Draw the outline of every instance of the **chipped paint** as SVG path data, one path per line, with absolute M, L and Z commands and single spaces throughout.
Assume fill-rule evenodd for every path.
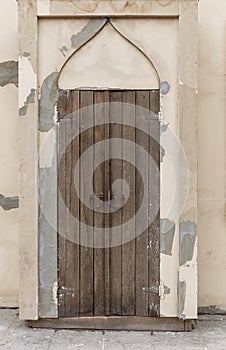
M 22 108 L 21 106 L 19 109 L 19 115 L 21 116 L 25 116 L 27 112 L 28 106 L 30 103 L 34 103 L 35 101 L 35 95 L 36 91 L 35 89 L 31 89 L 30 93 L 27 97 Z
M 42 132 L 46 132 L 50 130 L 54 125 L 55 108 L 57 104 L 58 98 L 58 91 L 57 82 L 59 74 L 58 72 L 53 72 L 45 79 L 42 85 L 41 90 L 41 97 L 39 101 L 39 130 Z
M 6 211 L 13 209 L 15 209 L 19 207 L 19 198 L 18 196 L 10 197 L 6 197 L 2 194 L 0 194 L 0 207 L 1 207 Z
M 3 87 L 8 84 L 13 84 L 18 87 L 18 62 L 16 61 L 8 61 L 4 62 L 1 62 L 0 65 L 0 86 Z
M 185 305 L 186 295 L 186 283 L 183 279 L 183 281 L 179 281 L 178 289 L 179 305 L 179 312 L 178 317 L 182 319 L 185 319 L 186 317 L 184 314 Z
M 20 57 L 19 62 L 19 73 L 21 77 L 21 82 L 23 78 L 23 88 L 19 89 L 19 108 L 24 107 L 24 104 L 27 98 L 30 94 L 32 89 L 36 89 L 36 76 L 34 72 L 30 61 L 28 57 Z
M 56 310 L 58 307 L 58 282 L 54 282 L 52 290 L 53 296 L 53 300 L 55 304 Z
M 179 225 L 179 239 L 180 243 L 179 250 L 179 260 L 180 266 L 184 265 L 188 262 L 192 260 L 193 256 L 196 239 L 197 231 L 197 226 L 194 222 L 188 221 L 186 222 L 181 222 Z
M 175 232 L 175 223 L 172 221 L 166 218 L 162 219 L 160 219 L 160 249 L 161 253 L 168 255 L 172 255 L 172 250 Z
M 95 34 L 99 32 L 100 29 L 102 29 L 108 20 L 104 18 L 100 19 L 93 19 L 89 21 L 85 27 L 83 27 L 81 31 L 71 37 L 71 45 L 73 49 L 77 49 L 79 48 L 95 35 Z
M 56 133 L 54 129 L 55 128 L 51 128 L 48 132 L 39 134 L 40 145 L 39 160 L 39 167 L 42 168 L 48 168 L 52 166 L 54 159 L 55 155 L 56 141 Z

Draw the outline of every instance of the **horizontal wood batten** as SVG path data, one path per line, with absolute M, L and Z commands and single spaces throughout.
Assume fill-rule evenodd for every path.
M 115 330 L 146 331 L 190 331 L 192 328 L 193 320 L 181 320 L 177 318 L 169 318 L 147 317 L 104 317 L 91 317 L 76 317 L 70 318 L 48 319 L 40 319 L 36 321 L 27 321 L 26 324 L 31 327 L 40 328 L 67 329 L 81 329 L 104 330 Z

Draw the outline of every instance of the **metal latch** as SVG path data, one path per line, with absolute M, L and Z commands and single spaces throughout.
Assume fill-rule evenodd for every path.
M 159 288 L 155 288 L 143 287 L 143 291 L 147 293 L 155 293 L 159 294 Z
M 158 288 L 150 287 L 143 287 L 143 291 L 146 293 L 154 293 L 158 294 L 161 300 L 165 298 L 165 287 L 163 282 L 161 282 Z
M 58 295 L 73 294 L 75 293 L 75 290 L 69 288 L 63 287 L 59 288 L 58 289 Z

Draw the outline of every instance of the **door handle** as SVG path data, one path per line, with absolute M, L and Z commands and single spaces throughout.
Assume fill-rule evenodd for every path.
M 107 200 L 109 201 L 113 199 L 114 199 L 114 193 L 110 190 L 108 190 L 107 193 Z M 99 197 L 100 200 L 104 201 L 105 197 L 106 197 L 104 193 L 102 192 L 100 192 Z

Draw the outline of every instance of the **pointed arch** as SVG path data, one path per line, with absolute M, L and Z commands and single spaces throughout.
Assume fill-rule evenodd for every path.
M 87 40 L 82 40 L 81 44 L 76 46 L 74 50 L 70 54 L 59 70 L 58 81 L 58 87 L 65 89 L 70 89 L 82 87 L 113 88 L 153 88 L 158 89 L 160 84 L 160 80 L 158 72 L 152 60 L 137 43 L 135 43 L 124 34 L 120 30 L 111 19 L 102 19 L 102 21 L 95 26 L 93 32 L 88 33 Z M 80 60 L 80 67 L 77 63 L 76 69 L 73 68 L 78 57 L 82 56 L 83 49 L 87 49 L 84 47 L 91 41 L 96 40 L 93 47 L 95 49 L 95 43 L 98 42 L 100 35 L 102 35 L 104 39 L 103 30 L 108 26 L 108 32 L 111 27 L 113 37 L 117 33 L 119 37 L 117 40 L 123 39 L 124 43 L 121 47 L 121 50 L 125 45 L 124 53 L 122 49 L 122 54 L 117 56 L 113 51 L 112 53 L 116 62 L 112 61 L 110 66 L 111 55 L 109 54 L 105 61 L 102 62 L 102 65 L 98 68 L 98 62 L 95 63 L 96 54 L 89 56 L 93 58 L 93 65 L 89 72 L 88 69 L 92 62 L 88 62 L 86 67 L 84 62 L 87 61 L 85 55 Z M 110 77 L 108 81 L 106 76 L 102 83 L 100 81 L 95 83 L 94 75 L 96 71 L 96 77 L 100 78 L 103 73 L 98 74 L 98 69 L 103 71 L 105 67 L 105 72 L 112 72 L 113 82 Z M 110 52 L 112 49 L 111 45 L 108 45 L 110 41 L 106 38 L 101 42 Z M 90 81 L 88 78 L 84 80 L 84 84 L 79 75 L 85 77 L 84 72 L 87 72 L 87 77 L 91 75 Z M 127 81 L 127 86 L 122 85 L 118 82 L 121 80 Z M 83 30 L 79 33 L 80 37 L 84 31 L 87 35 L 87 30 Z M 119 72 L 120 62 L 122 63 L 121 72 Z M 126 49 L 129 50 L 131 55 L 127 55 Z M 137 62 L 142 64 L 138 64 L 140 70 L 137 70 Z M 74 83 L 71 79 L 72 76 L 75 76 Z M 73 70 L 74 69 L 75 75 L 71 74 Z M 66 81 L 68 78 L 68 84 Z M 132 58 L 129 56 L 133 55 Z

